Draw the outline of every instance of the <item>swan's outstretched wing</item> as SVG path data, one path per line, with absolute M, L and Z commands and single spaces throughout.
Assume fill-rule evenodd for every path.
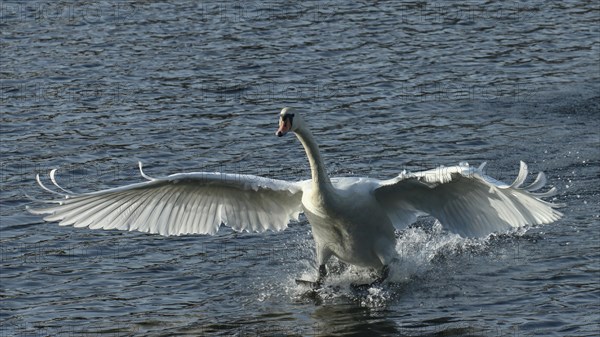
M 150 178 L 143 173 L 140 162 L 140 173 L 149 181 L 92 193 L 74 194 L 64 189 L 57 184 L 54 176 L 55 170 L 50 173 L 51 180 L 64 194 L 53 191 L 45 187 L 37 176 L 38 183 L 46 190 L 64 196 L 59 200 L 50 200 L 57 205 L 39 208 L 27 208 L 33 214 L 48 214 L 44 219 L 48 221 L 60 221 L 59 225 L 73 225 L 77 227 L 128 230 L 135 230 L 166 235 L 197 234 L 215 234 L 223 223 L 239 231 L 261 232 L 267 230 L 281 230 L 286 228 L 290 219 L 297 219 L 301 209 L 301 198 L 302 192 L 299 184 L 249 175 L 213 173 L 194 173 L 176 174 L 161 178 Z
M 436 217 L 446 229 L 461 235 L 471 237 L 481 237 L 497 231 L 504 231 L 514 227 L 549 223 L 560 218 L 562 214 L 554 209 L 560 206 L 540 199 L 556 194 L 555 187 L 544 193 L 533 193 L 546 184 L 546 177 L 541 171 L 533 183 L 527 187 L 521 187 L 526 178 L 528 170 L 525 163 L 521 162 L 519 175 L 511 186 L 484 175 L 483 170 L 485 163 L 478 168 L 472 168 L 467 165 L 444 167 L 417 173 L 403 173 L 396 178 L 381 182 L 373 193 L 384 208 L 397 228 L 403 228 L 416 220 L 416 216 L 425 213 Z

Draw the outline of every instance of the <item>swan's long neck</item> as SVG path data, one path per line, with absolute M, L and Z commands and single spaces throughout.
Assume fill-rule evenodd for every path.
M 302 144 L 304 148 L 308 158 L 311 170 L 312 181 L 315 186 L 320 189 L 329 189 L 331 185 L 329 178 L 326 172 L 324 164 L 319 151 L 318 146 L 311 133 L 307 128 L 300 128 L 294 132 Z

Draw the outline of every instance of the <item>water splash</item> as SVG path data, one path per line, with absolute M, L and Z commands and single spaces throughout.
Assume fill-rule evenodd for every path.
M 475 240 L 462 237 L 456 234 L 445 232 L 439 222 L 436 219 L 431 227 L 425 226 L 417 226 L 411 227 L 400 233 L 397 239 L 396 248 L 400 260 L 390 268 L 390 282 L 406 282 L 416 277 L 421 276 L 428 272 L 433 266 L 435 262 L 473 247 L 479 246 L 482 244 Z
M 420 279 L 427 278 L 431 271 L 439 267 L 441 261 L 450 260 L 457 258 L 466 253 L 471 254 L 483 254 L 488 244 L 489 239 L 470 239 L 444 231 L 440 223 L 432 220 L 428 222 L 424 221 L 397 234 L 396 249 L 398 253 L 398 261 L 391 265 L 389 278 L 384 284 L 370 286 L 358 291 L 355 286 L 371 284 L 378 275 L 377 271 L 345 264 L 333 257 L 328 266 L 330 273 L 325 285 L 321 289 L 315 290 L 309 289 L 305 286 L 295 284 L 295 279 L 314 280 L 318 277 L 313 260 L 301 260 L 296 266 L 299 270 L 290 273 L 286 281 L 286 293 L 297 300 L 316 299 L 320 302 L 333 302 L 341 300 L 350 300 L 361 306 L 373 308 L 382 307 L 402 294 L 406 287 Z M 302 244 L 303 249 L 311 249 Z

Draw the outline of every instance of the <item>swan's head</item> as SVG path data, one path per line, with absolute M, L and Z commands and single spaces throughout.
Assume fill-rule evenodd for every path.
M 279 127 L 276 134 L 279 137 L 285 136 L 284 135 L 289 132 L 294 132 L 298 129 L 303 125 L 303 121 L 301 117 L 298 113 L 295 113 L 294 109 L 290 107 L 286 107 L 281 110 L 280 114 Z

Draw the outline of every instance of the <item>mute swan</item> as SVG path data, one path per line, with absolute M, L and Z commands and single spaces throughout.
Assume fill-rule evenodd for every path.
M 262 232 L 266 230 L 283 231 L 291 219 L 297 219 L 302 211 L 308 218 L 316 244 L 318 275 L 316 282 L 297 281 L 319 287 L 327 275 L 326 262 L 333 256 L 346 263 L 380 270 L 380 276 L 375 282 L 382 282 L 388 274 L 388 267 L 397 256 L 395 248 L 395 229 L 403 229 L 416 220 L 419 215 L 428 214 L 438 219 L 446 229 L 464 236 L 473 237 L 482 236 L 516 227 L 549 223 L 560 218 L 562 214 L 553 208 L 560 206 L 540 199 L 556 194 L 555 187 L 544 193 L 532 193 L 546 184 L 545 175 L 541 172 L 530 186 L 521 188 L 528 171 L 525 163 L 521 162 L 518 177 L 510 186 L 483 174 L 483 165 L 475 169 L 466 164 L 414 173 L 404 172 L 392 179 L 382 180 L 367 178 L 329 178 L 316 143 L 302 117 L 291 108 L 285 108 L 280 112 L 279 125 L 276 135 L 280 137 L 290 132 L 294 133 L 303 145 L 310 164 L 312 179 L 304 181 L 291 182 L 249 175 L 217 173 L 181 173 L 155 179 L 145 175 L 139 162 L 141 175 L 149 181 L 92 193 L 74 194 L 57 185 L 54 169 L 50 173 L 50 179 L 62 193 L 47 188 L 36 175 L 36 180 L 44 190 L 61 195 L 62 199 L 46 201 L 57 205 L 40 208 L 27 208 L 32 214 L 45 214 L 45 221 L 60 221 L 59 225 L 107 229 L 134 230 L 165 235 L 200 234 L 215 234 L 222 223 L 238 231 Z

